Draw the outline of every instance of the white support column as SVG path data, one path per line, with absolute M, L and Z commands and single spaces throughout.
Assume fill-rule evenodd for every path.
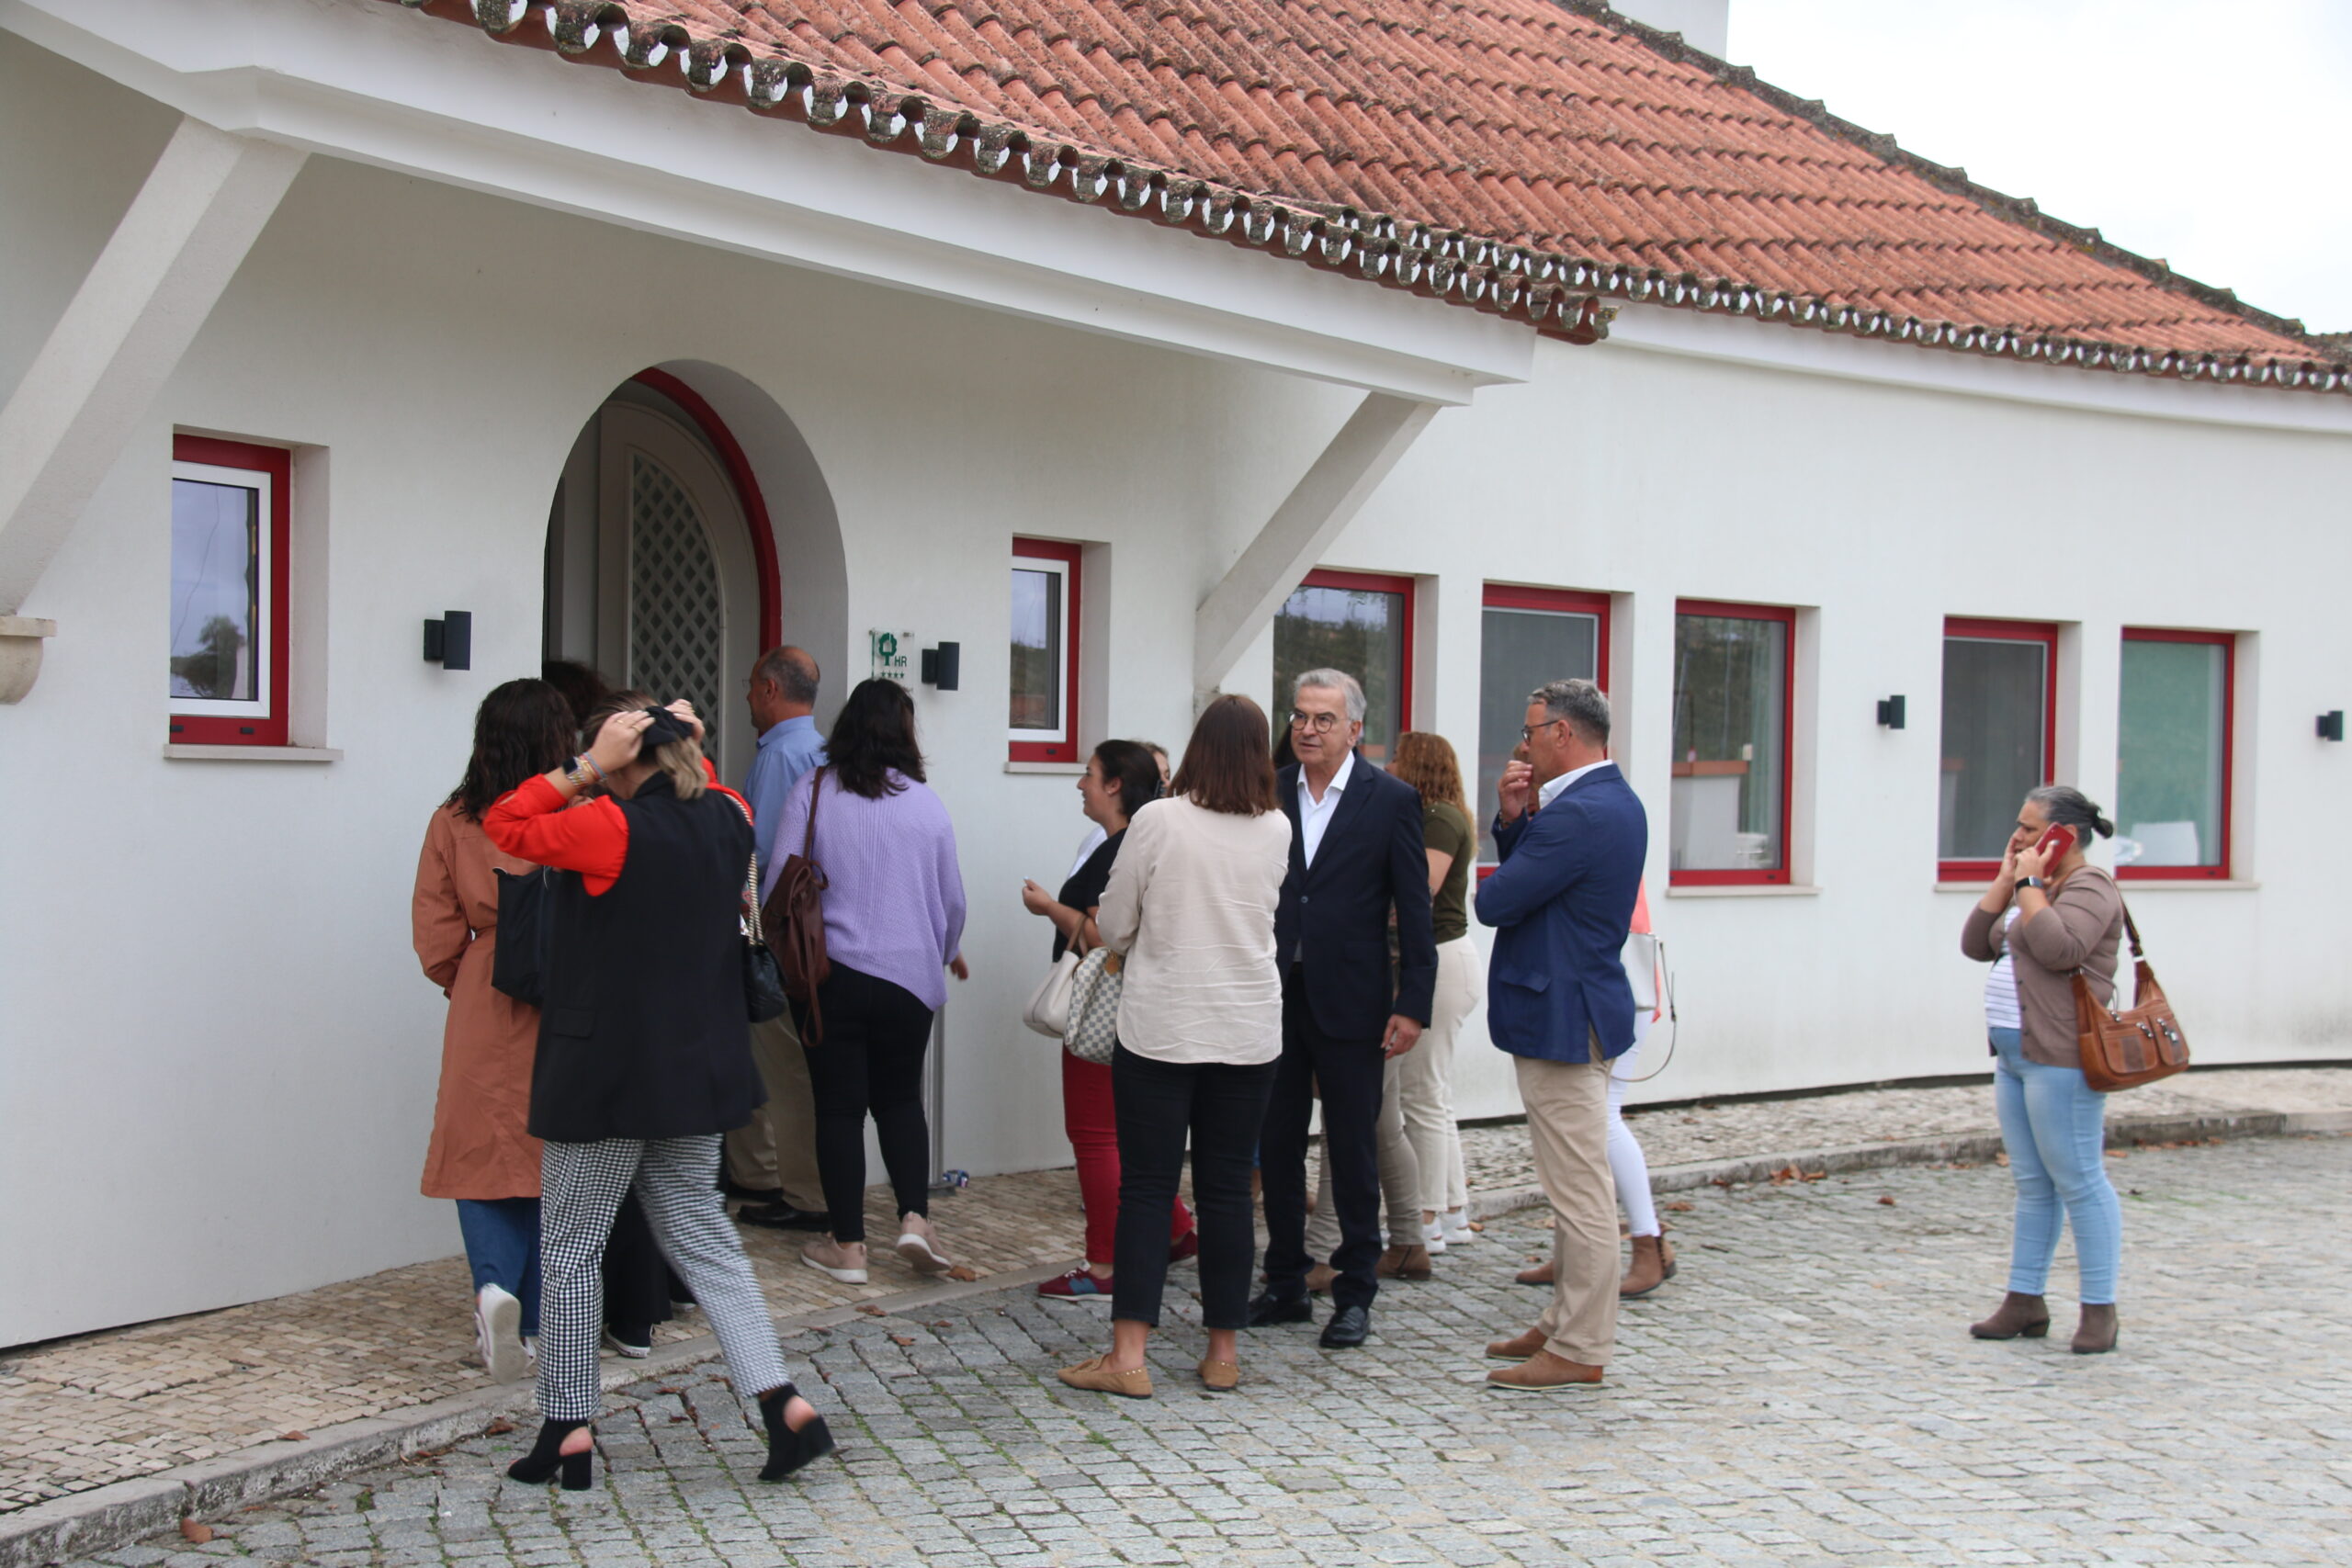
M 185 118 L 0 415 L 0 617 L 14 621 L 135 427 L 158 395 L 306 159 L 301 152 L 228 134 Z M 29 671 L 0 691 L 0 700 L 17 701 L 32 683 Z
M 1204 703 L 1327 547 L 1336 539 L 1437 412 L 1439 405 L 1375 392 L 1369 394 L 1196 611 L 1193 678 L 1196 709 Z

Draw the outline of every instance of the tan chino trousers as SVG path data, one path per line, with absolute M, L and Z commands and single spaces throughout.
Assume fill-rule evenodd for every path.
M 1536 1172 L 1552 1211 L 1555 1238 L 1553 1297 L 1536 1324 L 1552 1353 L 1582 1364 L 1605 1367 L 1612 1351 L 1621 1276 L 1616 1198 L 1607 1151 L 1607 1094 L 1611 1071 L 1596 1039 L 1589 1046 L 1593 1059 L 1585 1063 L 1561 1063 L 1523 1056 L 1515 1058 L 1518 1086 L 1525 1108 Z
M 739 1186 L 759 1190 L 781 1189 L 786 1201 L 798 1209 L 821 1213 L 827 1211 L 815 1157 L 813 1096 L 805 1055 L 788 1010 L 773 1021 L 750 1024 L 751 1050 L 766 1091 L 767 1101 L 754 1111 L 751 1122 L 725 1135 L 727 1174 Z

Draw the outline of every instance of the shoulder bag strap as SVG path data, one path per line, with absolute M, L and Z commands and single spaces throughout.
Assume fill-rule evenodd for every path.
M 2136 962 L 2144 959 L 2142 941 L 2127 903 L 2120 900 L 2124 928 L 2129 939 L 2132 957 Z
M 821 765 L 813 773 L 811 779 L 811 796 L 808 813 L 805 825 L 802 858 L 813 863 L 813 840 L 814 828 L 825 770 Z

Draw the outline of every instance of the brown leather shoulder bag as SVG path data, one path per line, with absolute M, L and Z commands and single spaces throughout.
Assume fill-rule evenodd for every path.
M 822 1042 L 823 1027 L 817 990 L 831 974 L 826 948 L 821 895 L 830 884 L 813 855 L 814 829 L 824 771 L 820 766 L 811 779 L 810 801 L 802 848 L 787 857 L 762 909 L 764 935 L 781 967 L 786 994 L 807 1009 L 802 1033 L 803 1043 L 813 1046 Z
M 2097 999 L 2079 968 L 2073 976 L 2081 1066 L 2087 1087 L 2102 1094 L 2135 1087 L 2185 1071 L 2190 1061 L 2185 1034 L 2143 953 L 2141 938 L 2126 904 L 2122 916 L 2135 965 L 2133 1006 L 2124 1012 Z

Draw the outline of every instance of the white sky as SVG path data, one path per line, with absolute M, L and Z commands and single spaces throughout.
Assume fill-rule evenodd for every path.
M 2098 228 L 2110 241 L 2318 331 L 2352 331 L 2352 0 L 1730 0 L 1728 56 L 1780 87 L 1824 101 L 1830 111 L 2008 195 L 2032 197 L 2057 219 Z

